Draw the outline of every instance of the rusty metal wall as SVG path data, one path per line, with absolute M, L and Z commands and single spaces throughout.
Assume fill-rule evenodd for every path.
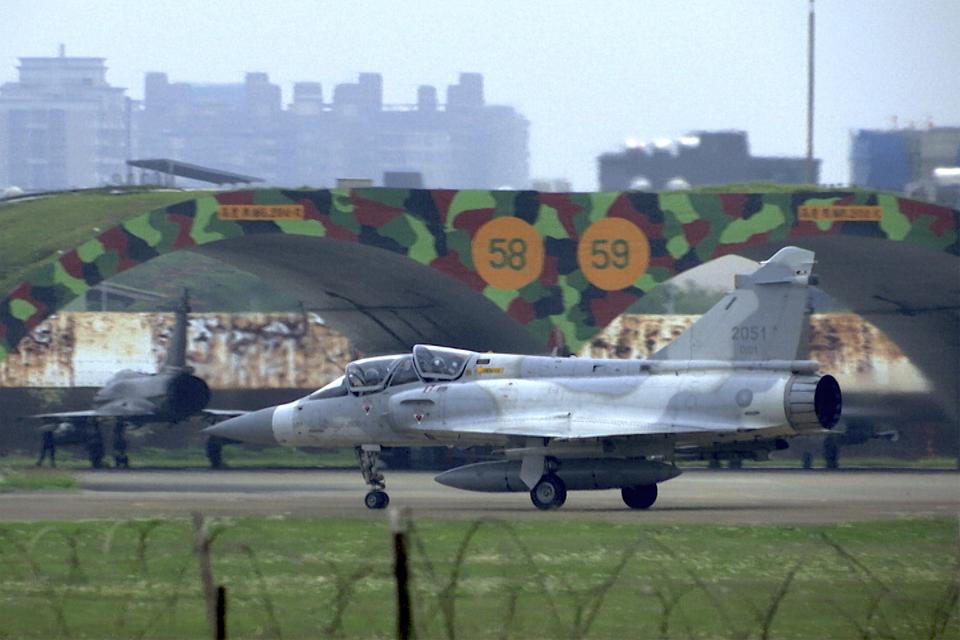
M 341 335 L 324 326 L 316 317 L 305 318 L 299 314 L 192 314 L 189 328 L 188 361 L 213 389 L 318 388 L 339 374 L 352 355 L 349 342 Z M 0 387 L 99 387 L 117 370 L 130 369 L 152 372 L 161 364 L 174 320 L 173 314 L 91 313 L 62 313 L 47 320 L 19 344 L 18 350 L 0 364 Z
M 838 377 L 846 390 L 861 392 L 925 393 L 930 391 L 930 384 L 894 344 L 877 328 L 856 314 L 833 313 L 829 314 L 815 314 L 810 317 L 809 357 L 820 363 L 822 370 Z M 579 352 L 580 357 L 623 358 L 640 358 L 647 357 L 673 340 L 700 316 L 673 315 L 669 316 L 624 314 L 618 318 Z
M 190 322 L 188 359 L 213 389 L 318 388 L 340 373 L 351 357 L 351 346 L 343 336 L 324 326 L 315 316 L 306 319 L 300 314 L 193 314 Z M 0 363 L 0 387 L 99 387 L 120 368 L 155 371 L 162 361 L 173 318 L 172 314 L 62 313 L 45 322 L 20 343 L 19 350 Z M 891 341 L 878 329 L 854 314 L 824 314 L 811 316 L 810 357 L 820 362 L 824 370 L 840 377 L 846 389 L 864 391 L 927 392 L 930 385 Z M 697 316 L 665 316 L 624 314 L 580 351 L 581 356 L 625 358 L 646 357 L 672 340 L 694 321 Z

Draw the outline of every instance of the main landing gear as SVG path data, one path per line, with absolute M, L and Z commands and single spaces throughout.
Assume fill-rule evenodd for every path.
M 366 495 L 364 499 L 365 506 L 370 509 L 385 509 L 389 503 L 389 495 L 384 491 L 385 485 L 384 475 L 379 471 L 379 455 L 382 448 L 378 445 L 364 445 L 356 448 L 361 473 L 365 482 L 371 489 Z
M 530 492 L 531 501 L 539 510 L 549 510 L 561 508 L 566 501 L 567 491 L 565 484 L 561 478 L 555 474 L 549 473 L 542 477 Z M 632 509 L 639 510 L 649 509 L 656 501 L 658 494 L 657 484 L 621 487 L 621 495 L 625 504 Z
M 560 508 L 565 502 L 567 495 L 567 490 L 565 484 L 560 477 L 552 473 L 548 473 L 542 477 L 530 492 L 530 496 L 534 506 L 541 510 L 550 510 Z

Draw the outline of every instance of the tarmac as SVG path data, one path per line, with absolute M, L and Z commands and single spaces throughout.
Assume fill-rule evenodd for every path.
M 533 507 L 526 493 L 474 493 L 445 487 L 433 482 L 433 472 L 388 472 L 386 482 L 392 505 L 409 508 L 414 515 L 422 518 L 576 520 L 670 524 L 696 523 L 737 524 L 808 524 L 934 516 L 956 518 L 960 515 L 960 474 L 954 471 L 815 471 L 783 470 L 713 471 L 696 469 L 660 485 L 658 502 L 648 511 L 632 511 L 623 504 L 618 490 L 570 492 L 564 508 L 543 513 Z M 384 512 L 367 510 L 361 502 L 366 491 L 358 471 L 336 470 L 107 470 L 76 473 L 82 490 L 70 492 L 31 492 L 0 494 L 0 521 L 75 520 L 187 515 L 196 510 L 208 516 L 256 516 L 384 518 Z

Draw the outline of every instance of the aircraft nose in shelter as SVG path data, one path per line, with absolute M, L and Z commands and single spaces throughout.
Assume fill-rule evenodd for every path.
M 253 444 L 267 444 L 272 445 L 278 443 L 273 432 L 273 421 L 274 407 L 269 407 L 229 419 L 202 430 L 205 434 Z

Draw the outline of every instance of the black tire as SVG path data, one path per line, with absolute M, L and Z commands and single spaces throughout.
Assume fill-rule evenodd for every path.
M 728 463 L 728 468 L 734 470 L 739 470 L 743 468 L 743 463 L 742 459 L 738 458 L 731 458 Z
M 658 495 L 658 490 L 656 484 L 625 487 L 621 489 L 622 498 L 625 504 L 632 509 L 649 509 L 655 502 Z
M 804 452 L 802 456 L 802 468 L 809 470 L 813 468 L 814 457 L 812 453 L 808 452 Z
M 559 508 L 565 503 L 567 492 L 565 485 L 559 477 L 553 474 L 549 474 L 544 476 L 530 492 L 530 496 L 534 506 L 541 510 L 549 510 Z
M 386 492 L 379 490 L 374 490 L 367 493 L 364 499 L 365 506 L 369 509 L 383 509 L 387 507 L 389 503 L 389 497 Z

